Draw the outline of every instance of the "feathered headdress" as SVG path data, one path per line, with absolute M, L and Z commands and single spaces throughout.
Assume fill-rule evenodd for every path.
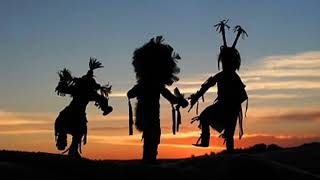
M 103 64 L 96 59 L 98 58 L 90 57 L 89 65 L 89 69 L 92 70 L 93 70 L 104 67 L 104 66 L 101 65 Z
M 59 76 L 60 80 L 57 87 L 56 87 L 55 91 L 56 91 L 58 95 L 63 96 L 65 96 L 65 94 L 69 94 L 70 92 L 70 86 L 72 85 L 74 77 L 71 75 L 71 71 L 65 68 L 57 72 Z
M 225 63 L 234 63 L 235 68 L 239 70 L 241 62 L 241 58 L 239 53 L 236 48 L 235 48 L 239 38 L 242 35 L 243 40 L 245 36 L 248 36 L 247 32 L 239 25 L 235 26 L 234 31 L 235 32 L 237 32 L 236 38 L 231 47 L 228 47 L 227 44 L 225 32 L 225 28 L 230 29 L 230 26 L 227 25 L 229 19 L 225 20 L 222 20 L 217 24 L 213 26 L 216 27 L 216 31 L 220 31 L 218 32 L 222 34 L 223 41 L 223 45 L 220 48 L 220 52 L 218 60 L 218 67 L 220 70 L 220 62 Z M 228 59 L 235 62 L 226 62 L 227 58 Z
M 93 70 L 100 68 L 101 68 L 105 67 L 101 65 L 103 64 L 96 59 L 98 58 L 90 57 L 89 66 L 89 72 L 88 70 L 87 75 L 92 76 L 93 76 Z
M 71 71 L 65 68 L 57 72 L 59 76 L 60 80 L 60 81 L 68 83 L 68 84 L 71 83 L 72 79 L 73 80 L 72 74 L 71 76 Z
M 170 85 L 179 79 L 176 75 L 180 72 L 180 70 L 176 62 L 178 60 L 182 58 L 178 55 L 180 54 L 175 53 L 173 48 L 169 45 L 163 43 L 164 40 L 162 36 L 158 36 L 150 40 L 150 41 L 134 51 L 132 64 L 133 64 L 136 75 L 138 82 L 158 83 L 163 84 Z
M 104 67 L 101 62 L 100 62 L 96 59 L 98 58 L 90 57 L 89 66 L 89 70 L 87 74 L 89 74 L 93 75 L 93 70 L 100 68 L 103 68 Z M 108 84 L 100 86 L 100 91 L 101 95 L 106 96 L 104 97 L 109 97 L 107 96 L 111 93 L 111 89 L 112 87 L 108 82 Z

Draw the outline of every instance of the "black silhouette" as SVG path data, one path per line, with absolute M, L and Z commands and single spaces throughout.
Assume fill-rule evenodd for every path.
M 224 137 L 226 144 L 227 152 L 233 152 L 234 148 L 234 142 L 233 138 L 237 121 L 239 119 L 239 136 L 241 140 L 243 133 L 243 129 L 242 124 L 243 116 L 241 104 L 249 98 L 245 90 L 245 86 L 236 72 L 240 68 L 241 60 L 240 54 L 235 47 L 240 35 L 248 35 L 240 26 L 235 26 L 235 32 L 238 32 L 232 47 L 228 47 L 225 36 L 225 27 L 230 28 L 227 24 L 228 20 L 224 20 L 214 26 L 222 33 L 223 40 L 223 44 L 220 48 L 220 53 L 218 59 L 218 67 L 220 70 L 220 61 L 222 65 L 222 71 L 211 77 L 203 84 L 201 86 L 200 90 L 190 96 L 191 102 L 190 101 L 191 106 L 189 110 L 190 111 L 194 104 L 197 103 L 199 98 L 202 97 L 209 88 L 217 84 L 218 90 L 218 96 L 212 105 L 208 106 L 200 115 L 192 119 L 192 123 L 198 120 L 200 121 L 201 135 L 195 146 L 208 147 L 210 139 L 210 126 L 221 134 L 220 137 Z M 248 106 L 248 100 L 247 102 L 247 108 Z
M 256 179 L 263 180 L 278 179 L 282 180 L 286 179 L 319 180 L 320 174 L 319 160 L 320 158 L 320 142 L 314 142 L 295 147 L 286 148 L 282 148 L 276 145 L 277 149 L 269 148 L 274 145 L 259 144 L 243 149 L 235 149 L 237 155 L 220 153 L 179 159 L 167 159 L 159 160 L 159 164 L 151 167 L 147 165 L 139 163 L 135 160 L 98 160 L 67 158 L 60 155 L 41 152 L 32 152 L 18 151 L 0 150 L 0 164 L 1 179 L 44 179 L 61 179 L 62 177 L 66 179 L 137 179 L 141 180 L 164 179 L 186 179 L 190 180 L 203 179 L 239 179 Z
M 67 152 L 70 156 L 80 157 L 81 149 L 81 142 L 83 139 L 83 144 L 86 144 L 87 132 L 87 128 L 86 107 L 90 101 L 94 101 L 96 106 L 103 111 L 103 115 L 107 115 L 113 110 L 111 106 L 108 105 L 108 95 L 111 91 L 111 85 L 107 84 L 107 85 L 102 86 L 95 81 L 93 71 L 95 69 L 103 67 L 101 63 L 95 58 L 90 58 L 89 67 L 90 68 L 86 75 L 82 76 L 81 78 L 73 77 L 68 69 L 64 69 L 58 72 L 60 79 L 59 83 L 55 90 L 59 96 L 64 96 L 68 93 L 72 98 L 71 103 L 64 109 L 60 112 L 55 122 L 55 129 L 56 145 L 59 150 L 65 150 L 64 153 Z M 67 145 L 67 134 L 72 134 L 72 142 L 69 148 L 66 151 L 65 149 Z
M 173 108 L 173 132 L 175 133 L 181 120 L 181 116 L 178 111 L 177 123 L 175 119 L 175 109 L 179 110 L 180 106 L 184 107 L 188 106 L 188 101 L 184 99 L 182 94 L 176 88 L 175 92 L 176 96 L 171 93 L 166 87 L 166 85 L 171 86 L 175 81 L 179 81 L 176 75 L 181 70 L 177 67 L 176 60 L 181 59 L 179 55 L 173 52 L 174 49 L 169 44 L 163 44 L 163 36 L 158 36 L 151 39 L 150 41 L 134 51 L 133 60 L 132 64 L 133 64 L 137 79 L 137 83 L 133 88 L 128 91 L 127 95 L 129 99 L 136 97 L 137 99 L 135 126 L 139 131 L 143 132 L 143 138 L 144 142 L 143 149 L 143 162 L 152 163 L 156 161 L 158 145 L 160 142 L 160 133 L 161 135 L 159 112 L 160 106 L 159 102 L 160 94 L 164 97 L 171 103 Z M 132 126 L 133 124 L 131 105 L 129 100 L 129 125 L 130 129 L 129 132 L 131 136 L 133 132 Z M 172 105 L 178 104 L 176 107 Z

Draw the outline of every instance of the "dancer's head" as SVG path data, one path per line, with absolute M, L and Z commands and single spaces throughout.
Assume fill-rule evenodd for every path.
M 174 50 L 170 45 L 163 43 L 164 40 L 162 36 L 158 36 L 153 38 L 148 42 L 141 47 L 135 50 L 133 54 L 133 61 L 132 63 L 134 67 L 135 73 L 136 71 L 136 76 L 138 83 L 141 82 L 155 84 L 170 85 L 179 79 L 176 75 L 181 71 L 177 65 L 177 61 L 180 57 Z

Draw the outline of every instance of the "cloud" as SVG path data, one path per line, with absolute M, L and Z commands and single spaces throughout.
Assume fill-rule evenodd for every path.
M 297 77 L 301 76 L 306 77 L 320 77 L 320 71 L 319 73 L 320 65 L 320 51 L 310 51 L 312 52 L 307 52 L 291 55 L 285 55 L 271 56 L 265 57 L 258 61 L 261 63 L 245 68 L 249 70 L 242 72 L 243 77 L 257 77 L 261 76 L 266 77 Z
M 307 90 L 320 89 L 320 51 L 312 51 L 291 55 L 282 55 L 265 57 L 257 61 L 260 63 L 251 65 L 242 69 L 239 74 L 241 75 L 243 81 L 246 85 L 246 89 L 254 92 L 260 90 Z M 195 93 L 208 78 L 214 74 L 214 72 L 211 74 L 200 74 L 187 78 L 181 80 L 174 84 L 170 89 L 173 90 L 177 85 L 183 94 L 184 93 L 188 94 Z M 285 96 L 283 95 L 269 95 L 268 97 L 254 96 L 257 99 L 275 99 L 279 98 L 285 99 L 289 99 L 289 96 Z M 115 92 L 115 97 L 125 97 L 127 93 L 121 92 Z M 216 87 L 208 89 L 208 93 L 216 93 Z M 295 98 L 299 96 L 291 94 L 291 98 Z
M 123 136 L 117 135 L 119 136 L 113 135 L 108 136 L 106 135 L 92 135 L 88 136 L 90 142 L 101 144 L 105 144 L 120 145 L 141 145 L 141 134 L 134 134 L 136 135 L 128 136 Z
M 28 130 L 12 130 L 0 131 L 0 135 L 25 135 L 40 134 L 44 134 L 53 133 L 53 130 L 45 129 L 32 129 Z
M 52 123 L 52 121 L 53 117 L 51 113 L 24 113 L 14 112 L 0 111 L 0 126 L 8 126 L 27 125 L 40 125 Z
M 320 112 L 319 110 L 313 111 L 303 109 L 299 109 L 301 110 L 287 112 L 278 114 L 274 114 L 260 117 L 260 119 L 264 120 L 264 121 L 268 120 L 266 121 L 299 121 L 306 122 L 315 121 L 319 121 L 320 123 Z
M 270 80 L 266 81 L 250 83 L 247 83 L 246 91 L 247 90 L 252 90 L 250 91 L 259 90 L 283 90 L 288 89 L 286 90 L 295 89 L 301 89 L 299 90 L 307 89 L 305 90 L 312 89 L 320 89 L 320 81 L 301 80 L 288 80 L 284 81 L 274 80 Z
M 93 122 L 97 122 L 112 121 L 128 121 L 128 115 L 115 115 L 101 116 L 101 114 L 97 114 L 93 115 L 90 115 L 90 120 L 88 121 Z
M 302 98 L 310 95 L 301 93 L 299 94 L 293 93 L 287 94 L 276 92 L 278 91 L 293 90 L 297 91 L 310 90 L 320 90 L 320 51 L 312 51 L 291 55 L 282 55 L 265 57 L 257 61 L 259 63 L 243 67 L 239 74 L 246 85 L 246 90 L 250 92 L 249 97 L 255 100 L 267 100 L 290 99 Z M 176 83 L 183 93 L 194 93 L 198 90 L 208 77 L 212 76 L 212 74 L 200 74 L 183 80 Z M 258 94 L 257 92 L 263 90 L 273 91 L 266 95 Z M 206 93 L 216 93 L 217 88 L 213 87 Z
M 307 68 L 311 68 L 311 69 L 316 67 L 319 68 L 320 66 L 320 52 L 318 51 L 310 51 L 312 52 L 307 52 L 301 53 L 294 55 L 286 55 L 274 56 L 270 56 L 263 59 L 265 59 L 264 62 L 266 68 L 286 68 L 290 67 L 294 68 L 295 67 L 300 69 Z
M 318 71 L 320 68 L 317 68 L 317 66 L 314 66 L 313 69 L 304 69 L 297 67 L 294 68 L 289 66 L 286 68 L 274 69 L 266 67 L 262 68 L 264 69 L 249 70 L 246 72 L 244 72 L 242 76 L 246 79 L 253 78 L 259 78 L 263 77 L 264 78 L 268 77 L 275 78 L 281 78 L 288 77 L 292 78 L 303 77 L 320 77 L 320 72 Z
M 246 84 L 248 90 L 283 90 L 298 89 L 303 90 L 320 89 L 320 51 L 314 51 L 310 52 L 306 52 L 293 55 L 287 55 L 271 56 L 261 59 L 259 64 L 253 65 L 248 67 L 246 71 L 241 72 L 243 78 L 249 80 Z M 251 80 L 257 78 L 253 81 Z
M 109 126 L 105 126 L 103 127 L 96 127 L 90 128 L 90 132 L 91 130 L 94 131 L 119 131 L 128 130 L 128 127 L 115 127 Z
M 113 97 L 126 97 L 127 95 L 126 94 L 128 93 L 120 91 L 116 91 L 114 92 L 113 92 L 108 96 Z
M 256 99 L 265 100 L 284 99 L 289 99 L 302 97 L 300 95 L 294 94 L 288 94 L 278 93 L 276 94 L 254 94 L 250 95 L 250 99 Z

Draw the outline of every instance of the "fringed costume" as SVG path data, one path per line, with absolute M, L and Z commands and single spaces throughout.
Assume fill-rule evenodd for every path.
M 112 107 L 108 105 L 108 95 L 111 91 L 111 86 L 109 85 L 102 86 L 95 81 L 93 73 L 93 70 L 99 68 L 103 67 L 99 61 L 94 58 L 90 58 L 89 66 L 90 68 L 86 75 L 82 76 L 81 78 L 73 77 L 68 69 L 64 69 L 58 72 L 60 79 L 59 83 L 55 90 L 59 96 L 64 96 L 68 93 L 72 98 L 71 103 L 64 109 L 60 112 L 55 122 L 54 128 L 55 128 L 56 145 L 59 150 L 63 150 L 73 156 L 80 157 L 81 149 L 81 140 L 85 145 L 87 141 L 87 127 L 86 108 L 89 102 L 91 101 L 95 102 L 95 105 L 103 111 L 103 115 L 107 115 L 112 111 Z M 72 142 L 69 148 L 66 151 L 65 149 L 67 145 L 67 134 L 72 135 Z
M 236 72 L 240 68 L 241 60 L 240 55 L 235 46 L 240 35 L 246 33 L 240 26 L 236 26 L 235 31 L 239 32 L 238 33 L 235 41 L 231 47 L 227 46 L 225 35 L 225 27 L 229 28 L 226 21 L 222 21 L 215 26 L 222 32 L 224 45 L 220 49 L 220 53 L 218 59 L 218 67 L 220 70 L 220 62 L 222 65 L 222 71 L 211 77 L 201 86 L 200 90 L 190 96 L 191 102 L 190 110 L 194 104 L 197 103 L 198 99 L 204 95 L 207 90 L 217 84 L 218 89 L 217 93 L 217 97 L 212 105 L 209 106 L 202 111 L 200 115 L 193 118 L 192 122 L 199 120 L 200 121 L 201 135 L 195 146 L 208 147 L 210 139 L 210 126 L 221 134 L 221 135 L 225 140 L 228 153 L 234 151 L 234 142 L 233 138 L 237 121 L 239 122 L 239 138 L 241 139 L 243 132 L 243 127 L 242 123 L 243 119 L 243 113 L 241 104 L 246 100 L 248 104 L 248 97 L 245 90 L 245 86 Z
M 176 60 L 180 59 L 179 55 L 173 52 L 173 48 L 167 44 L 163 44 L 163 39 L 161 35 L 155 38 L 152 38 L 149 42 L 134 51 L 133 60 L 132 64 L 136 73 L 137 83 L 133 88 L 128 91 L 127 95 L 129 99 L 133 98 L 137 98 L 137 104 L 135 110 L 135 122 L 133 122 L 133 113 L 131 108 L 130 99 L 129 102 L 129 134 L 132 135 L 133 131 L 131 126 L 134 124 L 139 131 L 143 132 L 143 139 L 144 143 L 143 148 L 143 161 L 152 163 L 156 161 L 158 145 L 159 145 L 161 132 L 160 123 L 160 106 L 159 102 L 160 94 L 168 100 L 172 105 L 177 103 L 176 109 L 179 109 L 180 106 L 185 107 L 189 104 L 183 97 L 176 88 L 176 96 L 171 93 L 166 87 L 166 85 L 171 86 L 175 81 L 179 81 L 176 75 L 181 70 L 177 67 Z M 181 115 L 178 119 L 181 119 Z

